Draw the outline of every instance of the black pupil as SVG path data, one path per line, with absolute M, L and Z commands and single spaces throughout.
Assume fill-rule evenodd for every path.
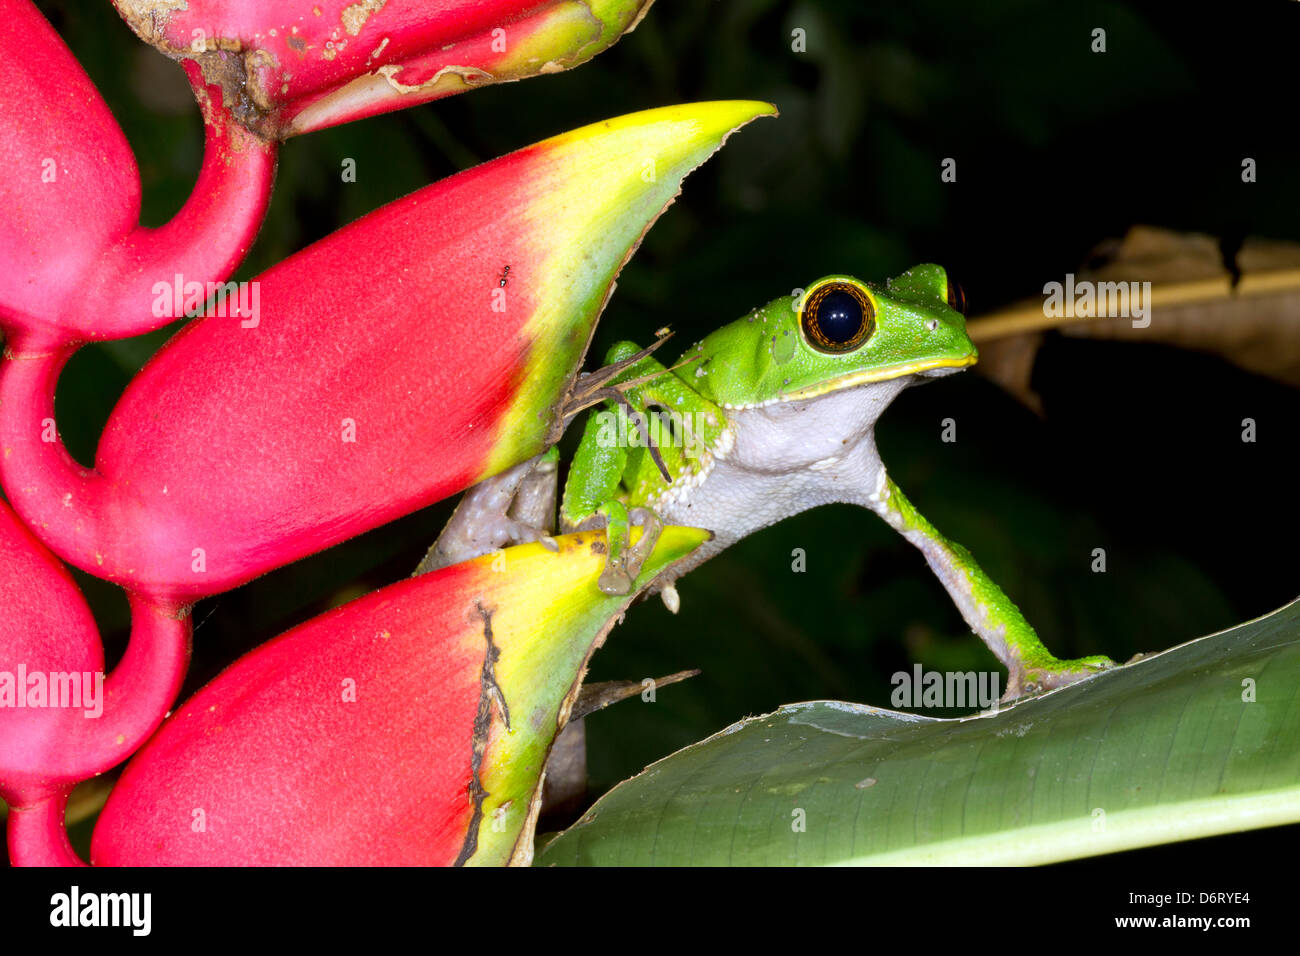
M 864 322 L 862 306 L 858 299 L 850 293 L 840 290 L 833 290 L 824 295 L 817 304 L 816 320 L 819 330 L 828 341 L 835 344 L 843 344 L 852 340 L 860 331 Z

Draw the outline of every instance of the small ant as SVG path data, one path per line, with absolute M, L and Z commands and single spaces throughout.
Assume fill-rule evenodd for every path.
M 511 268 L 509 265 L 505 265 L 499 281 L 499 287 L 506 287 L 508 276 Z

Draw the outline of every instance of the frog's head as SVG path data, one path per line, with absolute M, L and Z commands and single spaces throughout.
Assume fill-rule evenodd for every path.
M 699 392 L 724 407 L 742 408 L 809 399 L 857 386 L 918 375 L 929 377 L 947 374 L 975 363 L 978 351 L 967 335 L 960 289 L 939 265 L 925 264 L 913 268 L 879 286 L 847 275 L 832 275 L 817 280 L 799 295 L 782 297 L 707 336 L 683 357 L 694 359 L 681 373 Z

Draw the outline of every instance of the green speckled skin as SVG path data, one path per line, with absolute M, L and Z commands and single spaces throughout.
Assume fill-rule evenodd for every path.
M 601 434 L 611 421 L 589 414 L 565 487 L 561 513 L 562 528 L 573 529 L 596 512 L 604 502 L 615 498 L 630 507 L 647 505 L 668 487 L 646 446 L 629 447 Z M 622 373 L 615 382 L 654 376 L 648 382 L 628 388 L 624 394 L 632 408 L 644 415 L 652 409 L 679 413 L 672 421 L 680 421 L 698 447 L 714 449 L 725 426 L 725 412 L 693 389 L 678 375 L 690 375 L 690 365 L 671 375 L 664 365 L 649 355 Z M 702 459 L 689 456 L 686 442 L 661 442 L 657 447 L 674 481 L 699 469 Z M 618 434 L 640 437 L 623 406 L 610 402 Z M 634 343 L 620 342 L 606 354 L 607 365 L 626 359 L 640 350 Z
M 867 342 L 855 351 L 830 356 L 813 348 L 802 336 L 795 296 L 784 296 L 710 334 L 682 357 L 695 359 L 694 364 L 678 372 L 701 396 L 723 406 L 742 407 L 774 400 L 807 397 L 865 381 L 889 379 L 931 368 L 974 364 L 978 354 L 966 333 L 964 316 L 947 305 L 948 280 L 945 270 L 935 265 L 920 265 L 887 282 L 885 288 L 845 275 L 826 276 L 809 285 L 808 292 L 828 282 L 848 283 L 867 292 L 876 305 L 876 329 Z M 926 327 L 937 321 L 940 335 Z
M 726 423 L 726 410 L 812 396 L 867 382 L 894 378 L 933 368 L 966 366 L 975 363 L 978 353 L 966 333 L 964 316 L 948 306 L 948 276 L 942 267 L 925 263 L 887 281 L 885 288 L 845 275 L 828 275 L 808 285 L 808 292 L 828 283 L 846 283 L 863 290 L 875 305 L 875 331 L 861 348 L 834 356 L 814 349 L 803 337 L 795 296 L 784 296 L 715 331 L 684 353 L 670 372 L 651 356 L 624 371 L 613 383 L 656 375 L 652 380 L 624 392 L 631 406 L 643 414 L 653 406 L 680 412 L 691 422 L 700 422 L 703 447 L 714 449 Z M 576 528 L 612 496 L 629 506 L 647 506 L 668 487 L 645 448 L 609 447 L 595 416 L 590 415 L 566 485 L 561 513 L 562 528 Z M 699 460 L 686 457 L 681 447 L 666 446 L 659 449 L 674 480 L 699 468 Z M 620 342 L 605 355 L 610 365 L 640 351 L 633 342 Z M 623 434 L 629 434 L 625 409 L 610 402 Z
M 949 305 L 952 294 L 946 272 L 938 265 L 919 265 L 880 286 L 839 274 L 814 281 L 802 294 L 784 296 L 719 329 L 689 349 L 671 369 L 647 356 L 610 382 L 623 384 L 627 405 L 642 416 L 675 412 L 677 427 L 689 429 L 698 454 L 688 454 L 681 440 L 656 442 L 672 481 L 665 480 L 621 403 L 607 402 L 612 414 L 590 415 L 566 482 L 560 514 L 565 531 L 604 523 L 610 530 L 609 581 L 635 575 L 640 556 L 627 552 L 629 509 L 662 507 L 666 495 L 693 495 L 693 481 L 716 481 L 709 463 L 729 453 L 736 417 L 773 403 L 811 400 L 837 391 L 941 369 L 960 368 L 974 363 L 978 355 L 966 332 L 964 316 Z M 1010 670 L 1006 698 L 1065 684 L 1113 664 L 1103 657 L 1061 661 L 1051 655 L 1015 605 L 960 545 L 948 541 L 917 511 L 882 470 L 883 485 L 864 502 L 921 550 L 969 624 Z M 814 346 L 802 310 L 818 291 L 842 289 L 868 300 L 873 323 L 864 340 L 836 353 Z M 633 343 L 622 342 L 607 353 L 607 364 L 624 360 L 640 350 Z M 788 427 L 807 427 L 797 418 Z

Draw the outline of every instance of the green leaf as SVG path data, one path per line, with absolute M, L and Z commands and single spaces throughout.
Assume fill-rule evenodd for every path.
M 1300 607 L 1300 600 L 1270 615 L 1145 658 L 1049 694 L 977 716 L 943 720 L 829 700 L 788 705 L 772 714 L 746 719 L 647 768 L 605 795 L 574 826 L 547 844 L 539 865 L 1035 864 L 1300 821 Z

